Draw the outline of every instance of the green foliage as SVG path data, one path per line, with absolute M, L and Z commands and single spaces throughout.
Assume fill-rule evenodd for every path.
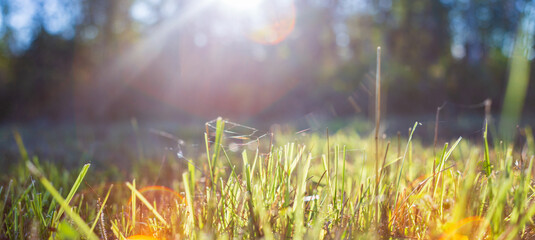
M 27 166 L 31 173 L 39 179 L 45 188 L 60 205 L 60 209 L 55 215 L 51 223 L 50 227 L 56 226 L 56 223 L 64 212 L 65 212 L 70 219 L 76 224 L 83 234 L 87 239 L 94 240 L 99 238 L 92 232 L 90 228 L 87 224 L 69 205 L 70 201 L 74 195 L 81 183 L 90 165 L 86 164 L 79 175 L 66 199 L 64 199 L 60 194 L 52 185 L 39 169 L 37 169 L 31 162 L 27 162 Z M 69 232 L 72 231 L 68 228 L 67 228 Z

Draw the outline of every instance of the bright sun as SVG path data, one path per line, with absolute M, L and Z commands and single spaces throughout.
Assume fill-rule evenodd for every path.
M 236 11 L 249 11 L 257 9 L 259 6 L 263 1 L 264 0 L 219 0 L 222 5 Z
M 234 17 L 240 21 L 241 30 L 248 39 L 261 44 L 272 45 L 280 43 L 285 39 L 293 32 L 296 18 L 296 12 L 294 0 L 216 0 L 218 5 L 223 8 Z

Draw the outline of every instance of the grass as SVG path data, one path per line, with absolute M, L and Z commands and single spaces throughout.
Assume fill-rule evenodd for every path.
M 167 161 L 162 164 L 157 160 L 141 154 L 134 164 L 145 171 L 113 186 L 102 176 L 87 163 L 78 171 L 70 171 L 50 162 L 41 162 L 34 156 L 28 154 L 19 135 L 14 135 L 21 154 L 20 161 L 11 166 L 11 175 L 4 176 L 0 191 L 0 239 L 136 239 L 132 236 L 157 239 L 254 238 L 275 239 L 346 238 L 353 239 L 400 238 L 423 239 L 528 239 L 535 237 L 533 218 L 535 211 L 532 177 L 535 149 L 531 128 L 525 128 L 524 135 L 526 144 L 514 146 L 510 144 L 489 144 L 487 129 L 481 137 L 483 144 L 476 145 L 460 138 L 451 144 L 446 143 L 441 151 L 434 151 L 432 144 L 423 144 L 411 136 L 418 131 L 416 123 L 411 129 L 411 133 L 405 140 L 396 136 L 382 141 L 400 141 L 396 149 L 388 144 L 379 144 L 379 152 L 384 154 L 378 172 L 375 157 L 375 136 L 368 137 L 345 131 L 326 136 L 318 133 L 310 133 L 305 137 L 286 132 L 275 132 L 270 144 L 259 144 L 257 149 L 234 152 L 228 151 L 224 130 L 225 120 L 219 119 L 216 124 L 215 144 L 210 144 L 210 132 L 206 133 L 207 153 L 190 161 Z M 162 168 L 175 170 L 174 174 L 162 181 L 170 190 L 146 190 L 153 180 L 162 177 L 155 173 Z
M 409 130 L 405 140 L 401 135 L 379 138 L 381 119 L 380 49 L 378 47 L 374 135 L 360 136 L 352 129 L 325 134 L 289 131 L 259 135 L 256 129 L 219 119 L 206 123 L 204 154 L 198 153 L 192 158 L 185 158 L 179 144 L 176 154 L 164 149 L 159 156 L 150 156 L 144 151 L 142 141 L 137 141 L 131 173 L 119 182 L 109 182 L 120 177 L 103 170 L 90 170 L 90 164 L 84 164 L 79 172 L 65 169 L 61 165 L 48 161 L 41 163 L 37 156 L 30 156 L 24 145 L 22 137 L 15 130 L 14 139 L 20 154 L 19 161 L 10 165 L 10 175 L 1 177 L 0 194 L 0 239 L 245 239 L 508 239 L 535 239 L 533 169 L 535 150 L 534 137 L 529 127 L 501 135 L 506 139 L 502 142 L 492 133 L 493 143 L 489 144 L 490 101 L 486 101 L 486 121 L 480 145 L 459 138 L 450 145 L 447 141 L 438 152 L 438 125 L 440 106 L 437 110 L 434 144 L 423 144 L 413 137 L 420 123 L 416 122 Z M 140 132 L 137 121 L 130 122 L 137 138 Z M 514 132 L 518 132 L 518 141 L 511 141 Z M 392 141 L 397 142 L 397 150 L 390 147 Z M 269 143 L 259 140 L 269 138 Z M 250 133 L 240 132 L 239 127 Z M 496 129 L 491 122 L 490 130 Z M 66 196 L 64 189 L 70 189 Z

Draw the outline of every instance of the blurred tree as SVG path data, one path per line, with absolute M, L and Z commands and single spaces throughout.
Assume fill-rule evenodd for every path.
M 66 117 L 61 115 L 72 108 L 70 100 L 72 85 L 72 78 L 71 69 L 74 49 L 72 40 L 65 40 L 58 36 L 53 36 L 47 33 L 41 28 L 29 49 L 21 55 L 14 58 L 13 63 L 10 70 L 16 78 L 9 81 L 7 85 L 7 100 L 10 104 L 8 111 L 15 113 L 24 113 L 23 115 L 28 118 L 36 118 L 45 115 L 55 118 Z
M 468 104 L 477 103 L 489 97 L 500 103 L 508 70 L 507 66 L 518 25 L 522 17 L 535 18 L 534 3 L 527 0 L 443 0 L 437 1 L 415 0 L 344 0 L 326 1 L 304 0 L 295 1 L 296 18 L 294 31 L 283 42 L 273 45 L 262 45 L 243 36 L 244 21 L 235 16 L 226 15 L 216 1 L 206 5 L 194 0 L 117 0 L 53 0 L 45 2 L 40 0 L 11 1 L 0 0 L 0 119 L 51 117 L 60 118 L 73 113 L 81 118 L 119 118 L 142 115 L 155 116 L 159 110 L 154 105 L 165 106 L 165 110 L 201 112 L 219 110 L 224 114 L 247 117 L 259 113 L 263 116 L 296 115 L 302 116 L 319 108 L 327 109 L 337 115 L 365 114 L 372 102 L 375 47 L 383 46 L 383 74 L 384 90 L 389 113 L 400 114 L 428 113 L 446 101 Z M 534 91 L 528 91 L 527 102 L 535 103 Z M 189 101 L 206 106 L 188 109 Z M 56 13 L 69 13 L 62 18 Z

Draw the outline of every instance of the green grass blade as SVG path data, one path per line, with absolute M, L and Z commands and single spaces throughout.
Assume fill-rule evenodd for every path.
M 126 238 L 120 231 L 117 223 L 115 222 L 111 222 L 112 227 L 111 228 L 112 231 L 117 238 L 121 240 L 126 240 Z
M 214 148 L 211 159 L 209 157 L 208 161 L 210 170 L 210 176 L 212 185 L 214 190 L 217 182 L 217 173 L 216 171 L 217 161 L 219 158 L 222 141 L 222 139 L 224 131 L 225 121 L 220 117 L 218 117 L 216 121 L 216 131 L 215 140 L 213 146 Z M 210 156 L 208 144 L 208 137 L 206 133 L 205 135 L 205 140 L 207 147 L 207 156 Z
M 85 164 L 82 169 L 76 180 L 71 189 L 68 195 L 65 199 L 65 200 L 68 206 L 81 184 L 84 178 L 87 173 L 90 166 L 90 164 Z M 59 212 L 56 216 L 56 217 L 53 221 L 53 222 L 57 222 L 61 216 L 63 214 L 64 210 L 63 208 L 60 208 Z
M 22 138 L 19 132 L 15 130 L 14 132 L 13 132 L 16 143 L 22 158 L 25 161 L 29 160 L 29 157 L 26 149 L 23 143 Z
M 188 219 L 189 223 L 188 226 L 192 229 L 186 229 L 190 232 L 192 232 L 195 224 L 195 215 L 194 217 L 195 211 L 194 207 L 193 196 L 190 187 L 188 172 L 184 172 L 182 176 L 186 195 L 186 201 L 188 209 Z
M 489 149 L 488 140 L 488 124 L 489 123 L 485 122 L 485 128 L 483 136 L 484 140 L 484 152 L 485 168 L 485 172 L 488 178 L 491 174 L 491 169 Z
M 295 196 L 294 207 L 294 239 L 302 239 L 305 233 L 304 218 L 304 196 L 306 189 L 306 181 L 308 173 L 308 169 L 309 169 L 312 156 L 309 154 L 306 159 L 298 173 L 298 179 L 299 177 L 297 188 Z
M 135 192 L 132 190 L 131 191 L 131 200 L 132 198 L 131 205 L 131 221 L 129 225 L 128 232 L 129 233 L 133 231 L 136 225 L 137 218 L 136 217 L 137 210 L 136 207 L 137 206 L 136 201 Z M 132 184 L 133 188 L 132 189 L 137 189 L 136 187 L 136 183 L 135 179 L 133 179 Z
M 420 123 L 416 122 L 415 123 L 409 136 L 408 143 L 405 150 L 404 156 L 403 156 L 399 172 L 396 183 L 396 193 L 395 197 L 396 197 L 394 206 L 397 206 L 398 201 L 399 197 L 399 191 L 400 187 L 399 186 L 403 169 L 404 165 L 405 158 L 407 154 L 409 146 L 409 144 L 412 140 L 413 135 L 416 128 L 419 124 Z
M 91 227 L 91 229 L 92 233 L 94 229 L 100 218 L 100 214 L 101 215 L 106 204 L 109 196 L 113 187 L 113 185 L 111 185 L 101 206 Z M 132 201 L 134 201 L 133 199 Z
M 32 163 L 28 161 L 27 166 L 30 172 L 40 180 L 43 185 L 56 201 L 60 204 L 61 208 L 73 221 L 78 227 L 86 238 L 90 240 L 99 240 L 95 233 L 92 232 L 90 228 L 85 222 L 78 214 L 74 212 L 67 202 L 59 193 L 47 179 Z

